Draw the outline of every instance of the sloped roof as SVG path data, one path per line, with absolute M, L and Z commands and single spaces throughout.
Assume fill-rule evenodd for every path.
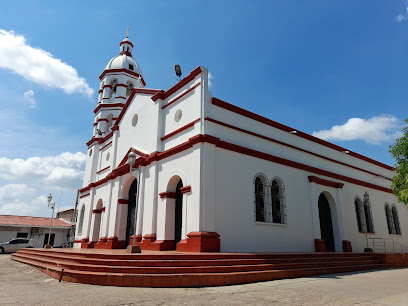
M 17 225 L 21 226 L 44 227 L 49 227 L 51 222 L 51 218 L 39 217 L 22 216 L 6 215 L 0 215 L 0 225 Z M 71 226 L 70 223 L 63 220 L 57 219 L 54 218 L 52 224 L 53 227 L 65 227 L 69 228 Z

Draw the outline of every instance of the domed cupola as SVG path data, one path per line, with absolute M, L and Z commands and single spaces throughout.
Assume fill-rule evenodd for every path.
M 98 103 L 106 104 L 109 103 L 119 103 L 124 104 L 131 93 L 133 88 L 143 88 L 146 84 L 143 78 L 142 72 L 138 64 L 132 56 L 133 45 L 127 35 L 126 38 L 121 41 L 119 55 L 111 59 L 100 76 L 100 86 Z
M 132 56 L 133 45 L 130 41 L 128 37 L 126 37 L 120 44 L 120 51 L 119 55 L 111 59 L 105 68 L 105 70 L 112 69 L 126 69 L 134 72 L 142 76 L 142 72 L 139 66 Z

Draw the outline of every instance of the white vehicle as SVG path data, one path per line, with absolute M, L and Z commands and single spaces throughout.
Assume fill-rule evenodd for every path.
M 24 238 L 14 238 L 4 243 L 0 243 L 0 253 L 11 252 L 16 252 L 22 249 L 23 248 L 33 248 L 33 241 L 32 239 Z

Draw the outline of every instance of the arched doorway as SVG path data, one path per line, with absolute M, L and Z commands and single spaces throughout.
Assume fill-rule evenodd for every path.
M 132 183 L 129 189 L 128 208 L 127 218 L 126 235 L 126 245 L 129 245 L 130 239 L 131 236 L 135 234 L 135 227 L 134 229 L 135 223 L 135 215 L 136 203 L 137 183 L 137 179 L 135 179 Z
M 333 252 L 335 251 L 335 245 L 333 231 L 332 216 L 329 201 L 323 193 L 319 197 L 318 204 L 321 235 L 321 239 L 325 241 L 326 251 Z
M 176 246 L 179 241 L 180 243 L 182 231 L 182 221 L 183 201 L 183 195 L 180 189 L 184 186 L 183 185 L 181 178 L 177 184 L 176 191 L 175 212 L 175 232 L 174 247 L 176 250 Z
M 93 212 L 94 218 L 94 222 L 92 236 L 91 241 L 95 242 L 99 241 L 100 236 L 100 232 L 101 218 L 102 213 L 101 208 L 102 210 L 103 204 L 102 199 L 99 199 L 97 203 L 96 208 Z

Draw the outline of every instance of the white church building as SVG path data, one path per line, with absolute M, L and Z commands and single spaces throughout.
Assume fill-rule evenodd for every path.
M 208 88 L 208 69 L 199 66 L 168 90 L 147 89 L 140 67 L 132 56 L 133 45 L 127 37 L 120 43 L 120 53 L 110 61 L 100 76 L 100 86 L 98 103 L 94 111 L 93 136 L 87 143 L 87 158 L 83 184 L 80 194 L 79 212 L 74 246 L 78 248 L 123 248 L 132 243 L 133 234 L 141 250 L 174 250 L 186 252 L 282 252 L 349 251 L 362 252 L 374 238 L 390 238 L 399 242 L 408 236 L 408 212 L 405 206 L 398 203 L 390 188 L 395 171 L 392 167 L 215 98 Z M 133 151 L 138 155 L 131 171 L 128 161 L 128 154 Z

